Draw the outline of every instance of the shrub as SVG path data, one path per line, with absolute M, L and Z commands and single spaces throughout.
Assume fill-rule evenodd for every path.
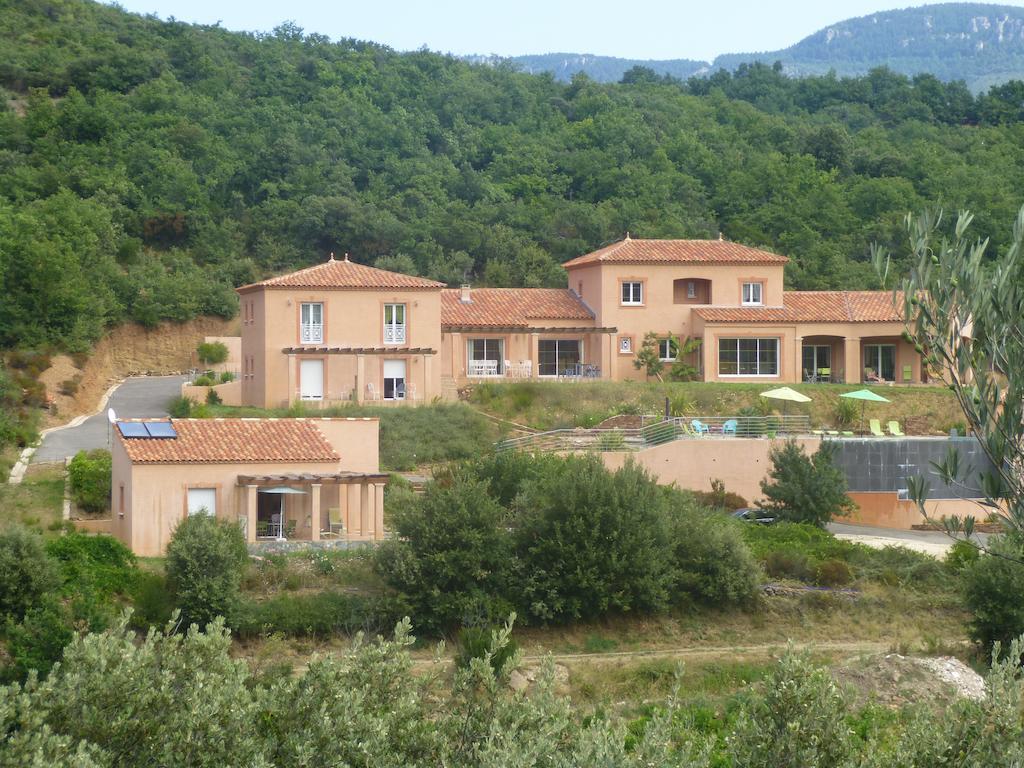
M 232 629 L 241 639 L 250 639 L 276 633 L 291 637 L 305 637 L 326 638 L 340 634 L 354 634 L 360 631 L 371 635 L 389 630 L 409 609 L 402 601 L 387 597 L 368 597 L 337 592 L 326 591 L 309 594 L 288 594 L 264 601 L 245 600 L 239 605 L 232 620 Z
M 644 470 L 631 462 L 617 472 L 609 472 L 597 456 L 565 458 L 560 465 L 526 482 L 515 506 L 520 518 L 515 534 L 516 553 L 524 571 L 515 583 L 521 589 L 518 600 L 528 614 L 543 621 L 589 620 L 612 612 L 655 611 L 668 606 L 673 580 L 667 524 L 667 495 Z
M 220 383 L 229 383 L 235 380 L 235 374 L 230 371 L 224 371 L 220 374 L 219 379 Z
M 215 383 L 214 378 L 204 375 L 198 377 L 193 381 L 193 385 L 199 387 L 212 387 Z
M 46 553 L 59 564 L 65 583 L 78 587 L 85 586 L 106 596 L 129 593 L 137 575 L 135 555 L 122 543 L 111 536 L 95 536 L 74 532 L 47 542 Z
M 36 606 L 45 594 L 60 587 L 60 577 L 56 566 L 46 553 L 41 537 L 19 526 L 12 526 L 0 531 L 0 616 L 20 621 L 32 607 Z
M 609 430 L 601 430 L 598 436 L 597 447 L 598 451 L 615 451 L 620 450 L 624 447 L 625 441 L 622 431 L 618 429 L 611 429 Z
M 802 581 L 808 581 L 812 570 L 805 555 L 791 551 L 781 550 L 768 553 L 764 561 L 765 571 L 771 578 L 787 578 Z
M 859 410 L 855 402 L 847 398 L 837 398 L 832 411 L 835 424 L 840 427 L 845 427 L 854 423 L 859 414 Z
M 215 390 L 211 388 L 207 392 L 205 400 L 207 405 L 218 405 L 222 404 L 222 399 L 219 395 Z
M 230 619 L 237 606 L 241 581 L 248 559 L 246 544 L 239 525 L 226 521 L 219 521 L 210 515 L 196 514 L 186 518 L 175 528 L 167 548 L 166 568 L 168 584 L 181 614 L 184 626 L 197 623 L 201 630 L 218 615 Z
M 5 632 L 7 653 L 11 660 L 3 672 L 3 677 L 9 682 L 24 680 L 32 669 L 38 672 L 41 677 L 45 677 L 60 658 L 64 648 L 72 639 L 73 635 L 66 609 L 55 597 L 50 596 L 27 612 L 22 622 L 18 623 L 8 617 Z
M 68 464 L 68 472 L 71 494 L 76 505 L 85 512 L 96 513 L 105 511 L 110 508 L 112 463 L 110 452 L 104 449 L 96 449 L 91 451 L 79 451 Z
M 192 416 L 192 412 L 195 402 L 191 398 L 180 396 L 171 400 L 167 407 L 169 415 L 174 418 L 188 418 Z
M 672 555 L 677 596 L 688 595 L 698 602 L 716 606 L 748 604 L 758 592 L 759 568 L 737 529 L 738 523 L 715 513 L 703 513 L 691 510 L 677 513 L 672 517 Z
M 1009 537 L 991 537 L 987 545 L 994 553 L 981 557 L 963 571 L 966 601 L 972 616 L 969 625 L 970 636 L 987 651 L 997 640 L 1006 649 L 1010 642 L 1024 633 L 1024 602 L 1019 598 L 1024 592 L 1024 545 Z
M 507 512 L 489 495 L 487 484 L 462 468 L 431 482 L 416 502 L 394 510 L 392 522 L 397 538 L 376 548 L 376 568 L 388 584 L 406 596 L 420 625 L 433 632 L 476 621 L 494 622 L 509 614 L 512 608 L 507 599 L 512 562 Z
M 199 361 L 207 365 L 214 365 L 222 363 L 227 360 L 229 352 L 227 346 L 221 342 L 206 342 L 198 344 L 196 351 Z
M 846 479 L 844 473 L 834 462 L 835 445 L 823 441 L 814 456 L 808 457 L 801 446 L 792 440 L 787 440 L 782 447 L 772 447 L 770 453 L 772 468 L 769 474 L 770 480 L 761 480 L 761 489 L 767 498 L 762 505 L 776 514 L 779 519 L 823 526 L 836 515 L 841 515 L 854 508 L 854 504 L 846 494 Z
M 723 480 L 718 479 L 711 479 L 711 492 L 703 491 L 693 491 L 692 494 L 697 503 L 702 506 L 729 512 L 744 508 L 749 506 L 747 500 L 738 494 L 726 491 Z
M 841 692 L 827 670 L 813 667 L 806 658 L 788 652 L 762 684 L 760 695 L 752 698 L 742 706 L 734 731 L 727 742 L 732 764 L 749 768 L 777 768 L 781 766 L 844 766 L 852 748 L 850 734 L 846 724 L 846 708 Z
M 967 541 L 957 539 L 947 552 L 944 561 L 947 567 L 954 572 L 960 572 L 972 565 L 979 559 L 979 550 L 975 545 Z
M 174 607 L 174 601 L 169 589 L 165 578 L 160 574 L 144 571 L 139 573 L 134 582 L 131 592 L 132 603 L 134 608 L 132 619 L 132 625 L 143 630 L 152 627 L 161 628 L 171 619 Z
M 495 673 L 500 673 L 506 665 L 514 656 L 518 649 L 517 643 L 511 638 L 505 643 L 494 650 L 494 632 L 491 628 L 473 627 L 464 627 L 458 634 L 456 664 L 461 668 L 468 668 L 473 659 L 484 659 L 490 652 L 490 664 Z
M 817 584 L 827 587 L 839 587 L 844 586 L 852 582 L 854 578 L 853 572 L 851 568 L 846 562 L 836 559 L 831 559 L 820 563 L 815 570 L 815 580 Z
M 79 388 L 82 376 L 79 374 L 60 383 L 58 390 L 62 396 L 74 396 L 77 392 Z

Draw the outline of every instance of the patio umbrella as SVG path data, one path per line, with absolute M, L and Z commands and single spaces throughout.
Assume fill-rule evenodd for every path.
M 861 418 L 861 432 L 863 432 L 864 411 L 867 402 L 880 402 L 887 403 L 892 401 L 867 389 L 863 389 L 855 391 L 841 394 L 840 397 L 861 401 L 862 405 Z
M 284 495 L 306 495 L 306 491 L 301 490 L 285 486 L 280 486 L 264 489 L 259 489 L 260 493 L 274 494 L 280 496 L 279 515 L 279 524 L 277 541 L 285 541 L 284 532 L 285 525 L 284 500 Z
M 784 401 L 784 419 L 788 409 L 788 402 L 804 403 L 811 402 L 811 398 L 788 387 L 782 387 L 761 393 L 760 396 L 766 398 Z

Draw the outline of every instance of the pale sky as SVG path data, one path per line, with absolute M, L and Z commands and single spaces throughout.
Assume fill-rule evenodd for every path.
M 284 3 L 255 0 L 119 0 L 120 5 L 130 11 L 206 24 L 218 23 L 230 30 L 269 31 L 283 21 L 293 21 L 308 32 L 316 32 L 332 38 L 351 37 L 382 43 L 398 50 L 412 50 L 425 46 L 432 50 L 457 54 L 496 54 L 504 56 L 552 52 L 589 53 L 639 59 L 683 58 L 709 60 L 722 53 L 753 52 L 784 48 L 827 25 L 852 17 L 904 6 L 902 0 L 502 0 L 499 4 L 484 0 L 290 0 Z M 1007 4 L 1024 6 L 1024 0 L 1010 0 Z

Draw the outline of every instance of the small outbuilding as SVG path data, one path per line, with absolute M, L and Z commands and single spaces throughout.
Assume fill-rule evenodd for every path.
M 154 419 L 117 421 L 112 428 L 112 533 L 140 556 L 162 556 L 175 526 L 190 514 L 209 514 L 225 520 L 238 521 L 249 542 L 294 540 L 317 541 L 324 539 L 363 541 L 383 539 L 383 492 L 388 476 L 379 471 L 379 422 L 374 418 L 222 419 Z

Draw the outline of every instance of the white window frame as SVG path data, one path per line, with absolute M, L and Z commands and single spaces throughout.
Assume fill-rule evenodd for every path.
M 467 342 L 467 375 L 473 377 L 502 376 L 507 374 L 504 367 L 504 360 L 505 344 L 503 338 L 469 338 Z M 476 342 L 482 342 L 485 357 L 479 358 L 474 357 L 474 347 Z M 487 358 L 487 346 L 497 345 L 497 358 Z M 491 363 L 495 363 L 492 367 Z
M 687 299 L 696 299 L 696 282 L 690 279 L 687 286 Z
M 628 336 L 623 336 L 619 338 L 619 354 L 632 354 L 632 337 Z
M 763 306 L 764 283 L 760 282 L 743 282 L 742 287 L 741 304 L 744 306 Z M 756 299 L 753 297 L 756 292 Z
M 620 284 L 620 301 L 622 306 L 643 306 L 644 302 L 643 290 L 644 286 L 643 281 L 622 281 Z M 627 297 L 627 290 L 628 292 L 628 300 Z
M 581 339 L 540 339 L 538 345 L 538 357 L 537 366 L 538 376 L 542 378 L 556 378 L 562 375 L 560 368 L 559 361 L 561 354 L 560 347 L 563 345 L 575 344 L 577 349 L 577 364 L 581 366 L 584 364 L 584 346 Z M 555 373 L 541 373 L 540 348 L 540 344 L 548 344 L 550 343 L 555 344 Z
M 406 303 L 384 303 L 383 308 L 383 339 L 385 345 L 400 345 L 406 343 L 407 332 L 408 309 Z M 401 314 L 401 322 L 397 322 L 396 317 Z M 387 322 L 390 311 L 391 322 Z
M 200 514 L 200 509 L 206 509 L 206 514 L 213 517 L 217 516 L 217 488 L 213 487 L 191 487 L 186 489 L 186 502 L 187 514 L 190 516 Z M 213 510 L 206 505 L 193 507 L 190 496 L 194 492 L 201 492 L 212 495 L 213 503 Z
M 324 339 L 324 302 L 301 302 L 300 307 L 300 343 L 305 344 L 322 344 Z M 319 322 L 314 322 L 314 308 L 318 308 Z
M 658 351 L 659 359 L 663 362 L 675 362 L 677 356 L 671 355 L 671 339 L 669 338 L 658 339 Z M 664 356 L 663 345 L 667 345 L 664 348 L 668 350 L 668 356 Z
M 781 343 L 779 337 L 761 337 L 757 338 L 745 337 L 718 338 L 718 376 L 724 378 L 778 378 L 780 374 L 780 351 Z M 752 373 L 740 371 L 740 342 L 755 341 L 755 360 L 756 372 Z M 722 373 L 722 358 L 723 344 L 730 343 L 735 343 L 736 353 L 736 373 Z M 775 373 L 761 373 L 761 359 L 762 345 L 772 344 L 775 349 Z

